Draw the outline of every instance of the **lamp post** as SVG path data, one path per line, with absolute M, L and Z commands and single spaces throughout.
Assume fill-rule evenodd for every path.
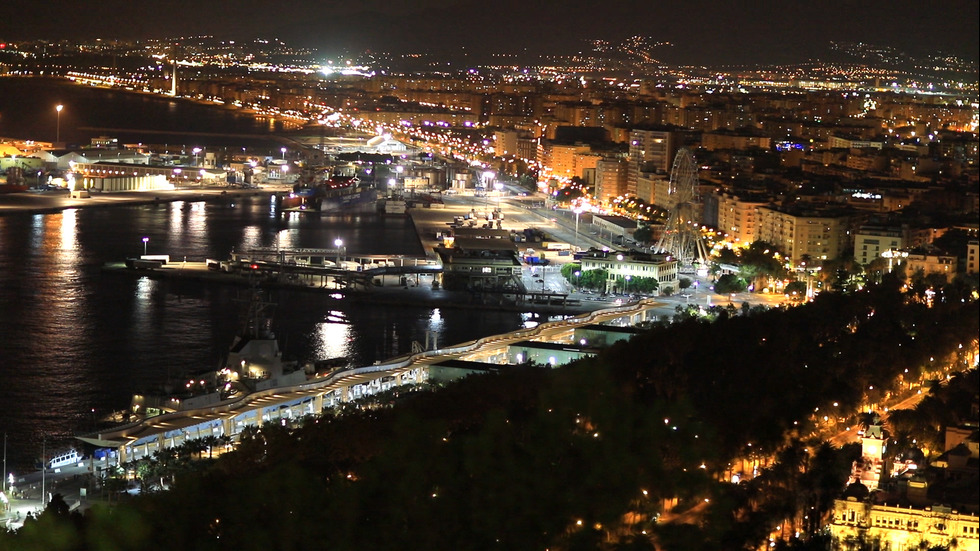
M 147 246 L 149 239 L 148 237 L 144 237 L 143 236 L 142 241 L 144 245 L 144 256 L 148 255 L 147 254 Z
M 282 160 L 286 159 L 285 158 L 285 154 L 287 150 L 287 148 L 286 147 L 282 147 L 280 150 L 282 155 Z
M 343 246 L 343 242 L 341 238 L 337 238 L 334 242 L 336 248 L 337 256 L 337 265 L 339 269 L 341 265 L 341 250 Z
M 582 211 L 581 208 L 576 207 L 573 212 L 575 213 L 575 234 L 574 245 L 577 252 L 579 245 L 579 217 Z
M 496 174 L 492 171 L 486 171 L 482 173 L 484 189 L 485 207 L 486 211 L 488 207 L 488 195 L 493 183 L 493 180 Z
M 60 142 L 60 114 L 63 109 L 63 105 L 59 103 L 56 107 L 57 116 L 56 129 L 56 142 Z
M 194 163 L 196 167 L 199 163 L 198 156 L 201 153 L 202 149 L 198 147 L 192 148 L 192 152 L 194 156 Z

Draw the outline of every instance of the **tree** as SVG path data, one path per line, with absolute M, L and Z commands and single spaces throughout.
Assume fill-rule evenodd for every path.
M 574 283 L 575 276 L 575 272 L 581 272 L 581 263 L 571 262 L 573 263 L 568 263 L 562 266 L 560 272 L 563 277 L 568 281 Z
M 653 236 L 653 231 L 651 227 L 647 225 L 645 225 L 638 228 L 633 234 L 633 238 L 638 242 L 643 243 L 647 243 L 651 241 Z
M 747 283 L 739 277 L 732 274 L 725 274 L 718 279 L 715 284 L 715 292 L 721 294 L 725 294 L 743 292 L 747 287 Z
M 801 300 L 805 299 L 807 288 L 806 283 L 801 281 L 793 281 L 786 285 L 784 292 L 794 300 Z
M 775 246 L 763 241 L 755 241 L 748 248 L 741 251 L 738 257 L 740 268 L 740 276 L 747 281 L 751 281 L 758 287 L 767 286 L 772 279 L 780 279 L 785 277 L 786 270 L 783 264 L 782 257 Z
M 594 270 L 589 270 L 581 273 L 580 280 L 580 286 L 584 288 L 596 290 L 605 290 L 606 282 L 608 279 L 608 271 L 603 269 L 598 269 Z
M 692 285 L 692 279 L 685 277 L 680 277 L 678 283 L 679 289 L 684 290 L 689 289 Z

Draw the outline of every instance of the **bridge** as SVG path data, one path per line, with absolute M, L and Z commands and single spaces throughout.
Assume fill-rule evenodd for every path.
M 139 420 L 101 432 L 78 435 L 79 440 L 95 446 L 114 450 L 118 464 L 145 458 L 159 451 L 178 446 L 186 441 L 211 436 L 225 436 L 235 439 L 246 426 L 259 427 L 268 422 L 288 423 L 308 415 L 318 415 L 328 409 L 391 389 L 401 385 L 425 383 L 429 377 L 429 368 L 434 364 L 452 359 L 468 361 L 487 361 L 501 358 L 508 345 L 523 341 L 534 340 L 546 342 L 569 341 L 575 328 L 597 323 L 610 322 L 632 325 L 649 319 L 652 309 L 662 304 L 646 299 L 627 305 L 591 312 L 563 320 L 544 323 L 535 327 L 487 337 L 447 348 L 414 353 L 374 365 L 340 371 L 323 378 L 310 380 L 297 385 L 264 390 L 198 409 L 168 413 Z M 106 453 L 105 466 L 109 466 L 110 456 Z

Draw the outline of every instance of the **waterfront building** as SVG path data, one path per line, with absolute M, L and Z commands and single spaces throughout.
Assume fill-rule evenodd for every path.
M 591 324 L 579 327 L 575 327 L 573 335 L 573 341 L 583 346 L 587 345 L 594 347 L 604 348 L 621 341 L 627 341 L 633 337 L 643 332 L 643 330 L 630 326 L 623 327 L 608 325 Z
M 597 227 L 602 237 L 608 235 L 610 240 L 614 242 L 622 242 L 634 233 L 637 228 L 637 222 L 627 217 L 618 216 L 593 214 L 592 219 L 593 225 Z
M 675 259 L 668 255 L 651 254 L 632 251 L 628 252 L 598 251 L 594 251 L 580 259 L 581 271 L 587 271 L 600 269 L 607 271 L 608 275 L 605 292 L 609 293 L 628 292 L 629 282 L 634 278 L 653 278 L 659 283 L 658 292 L 667 287 L 677 288 L 679 272 L 679 262 Z
M 472 237 L 462 237 L 456 236 L 451 246 L 439 246 L 434 248 L 442 267 L 442 285 L 447 289 L 476 289 L 518 292 L 524 287 L 521 280 L 522 266 L 518 258 L 516 244 L 508 239 L 484 239 Z
M 584 345 L 533 341 L 528 340 L 515 343 L 507 346 L 507 361 L 511 364 L 517 364 L 530 363 L 555 367 L 561 366 L 583 358 L 595 356 L 599 351 L 597 347 Z
M 77 188 L 89 190 L 112 191 L 139 191 L 172 190 L 177 182 L 183 185 L 209 183 L 226 180 L 225 173 L 187 167 L 186 170 L 179 167 L 107 162 L 78 162 L 71 165 Z

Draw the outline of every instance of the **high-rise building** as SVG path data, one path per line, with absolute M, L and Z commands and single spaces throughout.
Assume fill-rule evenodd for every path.
M 980 250 L 980 243 L 976 240 L 971 240 L 967 246 L 967 253 L 965 270 L 967 274 L 976 274 L 980 269 L 978 269 L 978 250 Z
M 602 203 L 608 203 L 614 198 L 625 194 L 627 181 L 627 164 L 625 160 L 620 158 L 602 158 L 596 164 L 595 198 Z
M 629 151 L 629 164 L 627 184 L 627 191 L 632 194 L 636 193 L 638 179 L 641 172 L 650 172 L 662 174 L 669 174 L 677 148 L 676 135 L 670 129 L 654 130 L 646 130 L 636 129 L 630 132 Z
M 588 154 L 591 150 L 590 146 L 582 144 L 567 145 L 559 144 L 551 144 L 550 165 L 554 176 L 569 178 L 582 175 L 577 157 L 583 154 Z

